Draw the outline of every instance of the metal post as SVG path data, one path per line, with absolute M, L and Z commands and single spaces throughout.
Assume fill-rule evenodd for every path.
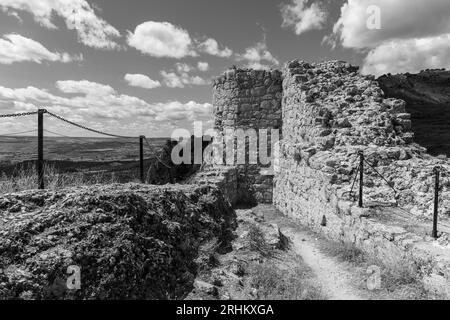
M 140 141 L 140 177 L 141 183 L 145 183 L 144 176 L 144 153 L 143 148 L 144 136 L 141 136 L 139 137 Z
M 44 119 L 44 115 L 47 111 L 44 109 L 39 109 L 38 112 L 38 152 L 37 167 L 38 185 L 38 189 L 44 189 L 45 185 L 44 184 L 44 154 L 43 150 L 44 140 L 43 133 Z
M 440 174 L 439 169 L 440 168 L 436 167 L 434 168 L 435 180 L 434 201 L 434 209 L 433 222 L 433 226 L 432 237 L 436 239 L 438 238 L 438 231 L 437 229 L 438 219 L 439 191 L 439 184 Z
M 358 205 L 361 209 L 363 206 L 363 188 L 364 170 L 364 155 L 363 151 L 359 151 L 360 159 L 360 172 L 359 191 L 359 201 Z

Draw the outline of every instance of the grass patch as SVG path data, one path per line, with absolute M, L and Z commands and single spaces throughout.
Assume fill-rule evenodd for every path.
M 377 290 L 378 294 L 387 295 L 393 299 L 410 300 L 418 300 L 439 299 L 439 297 L 429 293 L 424 287 L 419 271 L 420 267 L 413 264 L 399 257 L 393 257 L 391 263 L 387 264 L 378 259 L 368 255 L 351 243 L 334 242 L 328 240 L 324 240 L 321 246 L 322 251 L 336 258 L 341 261 L 350 263 L 360 268 L 362 281 L 362 285 L 367 289 L 365 281 L 367 277 L 366 270 L 371 266 L 378 266 L 381 271 L 381 288 Z
M 100 184 L 109 184 L 119 182 L 114 174 L 115 173 L 102 173 L 88 174 L 79 172 L 79 173 L 64 174 L 60 173 L 52 166 L 47 165 L 45 168 L 45 173 L 44 177 L 45 181 L 45 188 L 51 190 L 58 190 L 63 188 L 81 186 Z M 0 194 L 11 193 L 27 190 L 32 190 L 37 188 L 37 172 L 35 166 L 29 166 L 25 167 L 20 167 L 10 176 L 3 174 L 0 178 Z
M 250 228 L 248 235 L 249 249 L 256 252 L 260 253 L 263 257 L 268 258 L 272 257 L 273 256 L 275 251 L 267 242 L 264 236 L 264 232 L 261 229 L 261 228 L 256 225 L 251 225 Z
M 332 256 L 337 257 L 340 261 L 347 262 L 354 264 L 359 264 L 363 263 L 367 261 L 367 259 L 363 251 L 358 248 L 352 243 L 343 243 L 337 242 L 327 241 L 326 245 L 322 246 L 323 251 L 328 254 Z
M 257 298 L 260 300 L 324 300 L 326 298 L 317 285 L 314 285 L 309 278 L 309 271 L 300 265 L 285 270 L 281 269 L 271 262 L 266 262 L 264 263 L 251 265 L 249 269 L 249 279 L 251 286 L 257 289 Z

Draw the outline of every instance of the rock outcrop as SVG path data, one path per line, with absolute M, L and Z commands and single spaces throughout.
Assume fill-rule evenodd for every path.
M 206 186 L 201 187 L 176 185 L 161 187 L 131 184 L 69 189 L 56 192 L 44 191 L 32 191 L 0 196 L 0 299 L 156 299 L 181 298 L 192 288 L 197 266 L 194 261 L 201 243 L 215 239 L 225 247 L 235 222 L 234 212 L 219 190 Z M 66 272 L 69 266 L 80 267 L 81 285 L 80 290 L 68 290 L 66 283 L 68 276 Z

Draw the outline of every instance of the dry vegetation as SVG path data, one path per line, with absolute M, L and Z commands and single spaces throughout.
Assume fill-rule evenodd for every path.
M 258 299 L 263 300 L 325 300 L 326 298 L 319 287 L 310 280 L 310 270 L 305 267 L 301 262 L 295 267 L 287 269 L 282 269 L 274 262 L 269 261 L 261 264 L 255 264 L 250 267 L 249 273 L 251 285 L 258 290 Z
M 326 299 L 318 285 L 311 280 L 311 271 L 304 263 L 300 257 L 295 257 L 294 261 L 286 261 L 294 258 L 292 257 L 287 258 L 285 252 L 279 249 L 285 250 L 289 248 L 275 248 L 268 243 L 264 235 L 264 231 L 257 225 L 251 225 L 247 236 L 250 250 L 259 253 L 264 259 L 259 263 L 252 263 L 248 268 L 247 273 L 251 287 L 257 289 L 257 298 L 261 300 L 322 300 Z
M 64 174 L 60 173 L 52 166 L 45 166 L 45 188 L 51 190 L 57 190 L 62 188 L 101 184 L 108 184 L 117 182 L 114 173 L 98 173 L 92 174 L 76 173 Z M 35 166 L 31 166 L 29 167 L 19 167 L 12 176 L 2 175 L 0 178 L 0 194 L 4 194 L 36 189 L 37 185 L 37 175 Z
M 361 278 L 365 278 L 368 276 L 365 273 L 369 267 L 374 265 L 380 267 L 381 271 L 381 288 L 375 292 L 372 293 L 376 294 L 387 295 L 393 299 L 408 300 L 421 300 L 440 299 L 440 297 L 430 293 L 425 289 L 420 277 L 419 270 L 420 266 L 414 265 L 401 259 L 397 259 L 393 258 L 392 261 L 397 261 L 388 265 L 368 255 L 351 243 L 342 243 L 325 240 L 322 243 L 322 250 L 328 254 L 337 258 L 341 261 L 349 263 L 358 268 L 361 272 Z

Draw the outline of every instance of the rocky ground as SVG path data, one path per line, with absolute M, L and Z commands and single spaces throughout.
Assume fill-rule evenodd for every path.
M 352 245 L 330 241 L 300 225 L 290 218 L 284 216 L 271 205 L 260 205 L 251 209 L 236 210 L 238 224 L 232 243 L 232 251 L 222 255 L 214 251 L 214 243 L 203 247 L 200 258 L 202 267 L 194 283 L 194 288 L 186 298 L 193 300 L 204 300 L 208 299 L 227 300 L 245 299 L 252 300 L 268 299 L 295 300 L 356 300 L 411 299 L 432 299 L 437 297 L 427 293 L 420 282 L 410 273 L 404 270 L 403 266 L 388 267 L 379 262 L 375 261 Z M 374 265 L 380 269 L 380 286 L 375 288 L 369 286 L 372 273 L 368 273 Z
M 267 299 L 294 300 L 310 300 L 327 299 L 321 287 L 315 280 L 315 276 L 311 269 L 303 262 L 302 258 L 290 249 L 290 240 L 283 235 L 277 225 L 266 220 L 264 206 L 251 209 L 240 209 L 236 210 L 238 226 L 234 233 L 234 238 L 232 242 L 232 250 L 224 254 L 219 254 L 213 250 L 214 246 L 209 245 L 203 248 L 199 259 L 203 260 L 204 267 L 198 275 L 194 283 L 194 289 L 186 298 L 192 300 L 205 300 L 209 299 L 224 300 L 263 300 Z
M 68 189 L 55 192 L 47 191 L 32 191 L 0 196 L 0 299 L 164 299 L 183 298 L 191 289 L 198 267 L 195 261 L 199 248 L 203 243 L 214 240 L 219 243 L 218 252 L 225 251 L 235 222 L 233 210 L 218 190 L 207 187 L 179 186 L 168 186 L 160 187 L 131 184 Z M 68 266 L 78 266 L 81 270 L 81 289 L 68 291 L 66 284 Z

